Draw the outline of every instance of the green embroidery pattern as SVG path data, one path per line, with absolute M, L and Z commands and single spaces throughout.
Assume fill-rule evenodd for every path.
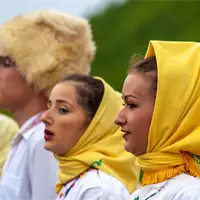
M 196 163 L 200 164 L 200 156 L 198 156 L 193 154 L 191 155 L 193 159 L 194 159 Z
M 142 181 L 143 176 L 143 172 L 144 171 L 140 170 L 139 179 L 140 184 Z
M 163 189 L 164 189 L 168 182 L 167 180 L 166 183 L 162 186 L 160 186 L 162 187 L 158 189 L 157 192 L 155 192 L 144 199 L 144 200 L 148 200 L 157 194 Z M 135 200 L 140 200 L 139 196 L 138 196 L 133 199 Z
M 100 161 L 95 161 L 89 166 L 92 168 L 96 168 L 95 165 L 97 165 L 97 168 L 102 165 L 102 160 L 98 160 Z

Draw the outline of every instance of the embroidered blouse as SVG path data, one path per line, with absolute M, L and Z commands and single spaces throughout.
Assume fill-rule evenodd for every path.
M 142 187 L 134 192 L 131 196 L 131 200 L 200 200 L 200 178 L 195 178 L 192 176 L 185 174 L 181 174 L 177 176 L 164 182 L 158 184 L 154 184 L 143 187 Z
M 57 200 L 130 200 L 130 195 L 128 191 L 123 184 L 114 178 L 107 174 L 101 171 L 97 170 L 89 170 L 83 175 L 79 178 L 73 180 L 65 185 L 61 190 L 56 199 Z

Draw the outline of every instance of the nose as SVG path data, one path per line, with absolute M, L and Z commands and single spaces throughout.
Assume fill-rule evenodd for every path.
M 123 126 L 126 122 L 126 118 L 123 111 L 123 107 L 122 110 L 119 112 L 114 121 L 115 124 L 119 126 Z
M 47 110 L 42 114 L 41 119 L 41 121 L 44 122 L 44 123 L 46 126 L 51 125 L 53 120 L 51 116 L 50 115 L 49 110 Z

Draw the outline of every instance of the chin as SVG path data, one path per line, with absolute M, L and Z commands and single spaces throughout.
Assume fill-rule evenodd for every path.
M 129 152 L 133 154 L 129 145 L 129 144 L 126 143 L 128 142 L 125 142 L 124 147 L 125 151 Z
M 139 156 L 143 154 L 142 152 L 141 154 L 141 152 L 136 149 L 138 148 L 135 148 L 128 143 L 126 142 L 124 146 L 124 149 L 128 152 L 134 155 L 135 156 Z
M 53 153 L 59 156 L 63 156 L 68 152 L 64 152 L 60 150 L 61 149 L 56 147 L 59 147 L 55 145 L 50 142 L 46 142 L 44 145 L 44 149 Z
M 51 143 L 50 145 L 49 142 L 45 142 L 44 147 L 45 150 L 50 151 L 54 153 Z

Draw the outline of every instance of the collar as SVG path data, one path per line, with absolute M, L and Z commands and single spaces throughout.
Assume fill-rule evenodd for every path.
M 12 142 L 12 146 L 16 146 L 21 140 L 23 137 L 27 141 L 32 133 L 30 130 L 36 126 L 40 123 L 41 123 L 41 118 L 40 120 L 42 113 L 43 112 L 41 112 L 31 117 L 25 122 L 17 133 L 15 137 L 14 137 Z

